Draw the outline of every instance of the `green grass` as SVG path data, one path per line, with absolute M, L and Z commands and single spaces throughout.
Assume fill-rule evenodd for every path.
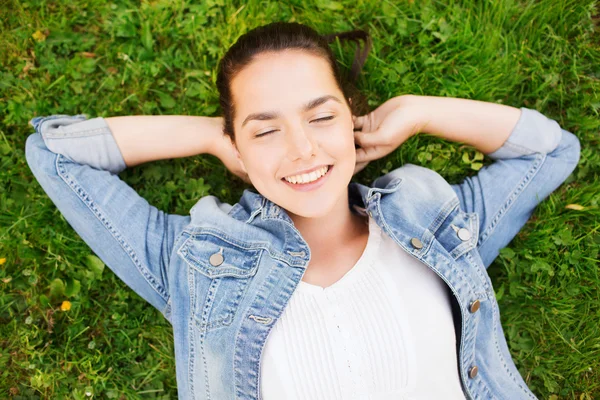
M 33 131 L 26 122 L 35 115 L 87 113 L 91 117 L 136 114 L 217 115 L 216 66 L 219 58 L 240 34 L 253 27 L 277 20 L 305 22 L 323 33 L 358 28 L 368 28 L 375 42 L 359 84 L 373 107 L 398 94 L 407 93 L 470 98 L 538 109 L 581 138 L 581 162 L 569 179 L 538 207 L 530 221 L 490 267 L 507 339 L 516 364 L 532 390 L 542 399 L 600 399 L 600 284 L 598 256 L 600 245 L 600 151 L 599 141 L 600 43 L 598 6 L 590 0 L 490 1 L 396 1 L 362 0 L 273 2 L 208 0 L 193 4 L 188 1 L 116 2 L 32 1 L 2 0 L 0 34 L 0 256 L 7 259 L 0 269 L 0 398 L 29 399 L 92 398 L 176 398 L 176 389 L 172 337 L 167 321 L 99 263 L 40 188 L 28 168 L 24 156 L 25 138 Z M 245 187 L 211 155 L 151 163 L 124 171 L 120 176 L 153 204 L 167 212 L 185 214 L 201 195 L 212 194 L 234 204 Z M 406 162 L 437 170 L 452 183 L 477 171 L 469 162 L 476 150 L 422 134 L 409 140 L 390 156 L 372 163 L 356 178 L 363 183 Z M 351 64 L 351 46 L 333 48 L 344 66 Z M 59 310 L 64 299 L 73 303 L 69 311 Z M 584 207 L 580 210 L 565 207 L 570 203 Z

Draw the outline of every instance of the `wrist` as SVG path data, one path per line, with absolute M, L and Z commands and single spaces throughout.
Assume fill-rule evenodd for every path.
M 409 120 L 409 125 L 413 127 L 410 135 L 413 136 L 420 132 L 426 133 L 425 129 L 428 121 L 428 112 L 430 112 L 427 105 L 427 98 L 428 97 L 410 94 L 405 95 L 398 96 L 398 107 L 404 109 Z
M 198 134 L 207 137 L 206 146 L 203 153 L 212 155 L 220 158 L 223 152 L 223 142 L 226 138 L 223 132 L 223 117 L 199 117 L 198 130 L 204 130 L 198 132 Z

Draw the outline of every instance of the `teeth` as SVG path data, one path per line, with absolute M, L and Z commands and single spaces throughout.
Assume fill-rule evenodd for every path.
M 307 183 L 312 182 L 316 180 L 322 176 L 327 173 L 329 167 L 325 166 L 325 167 L 307 174 L 295 175 L 296 176 L 285 177 L 284 179 L 291 183 L 295 184 L 300 183 Z

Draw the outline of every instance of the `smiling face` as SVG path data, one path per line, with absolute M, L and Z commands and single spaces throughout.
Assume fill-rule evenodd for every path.
M 236 146 L 240 162 L 258 192 L 290 213 L 304 217 L 319 217 L 328 214 L 336 205 L 347 200 L 347 188 L 354 171 L 356 159 L 351 111 L 334 77 L 328 62 L 322 58 L 300 50 L 262 53 L 239 72 L 231 82 L 231 89 L 235 112 L 234 124 Z M 306 182 L 315 179 L 326 171 L 325 175 L 310 184 Z

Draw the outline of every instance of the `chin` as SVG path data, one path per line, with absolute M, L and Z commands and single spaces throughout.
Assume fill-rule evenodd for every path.
M 287 187 L 282 187 L 283 183 L 275 185 L 255 185 L 255 188 L 265 197 L 283 209 L 291 216 L 296 216 L 306 218 L 318 218 L 326 216 L 332 212 L 340 203 L 347 200 L 348 192 L 348 186 L 351 180 L 353 171 L 353 166 L 339 165 L 336 172 L 326 184 L 314 191 L 300 192 L 302 191 L 295 192 Z M 340 180 L 340 176 L 345 177 Z
M 290 208 L 288 207 L 280 206 L 287 211 L 290 216 L 293 216 L 305 218 L 320 218 L 325 216 L 329 214 L 333 208 L 333 207 L 327 209 L 323 208 L 315 209 L 311 207 L 299 207 L 296 205 Z
M 347 186 L 336 192 L 329 191 L 322 193 L 310 195 L 304 193 L 304 197 L 299 195 L 295 196 L 287 196 L 284 198 L 278 198 L 272 201 L 285 210 L 291 216 L 295 216 L 305 218 L 320 218 L 329 215 L 339 205 L 340 201 L 347 197 Z

